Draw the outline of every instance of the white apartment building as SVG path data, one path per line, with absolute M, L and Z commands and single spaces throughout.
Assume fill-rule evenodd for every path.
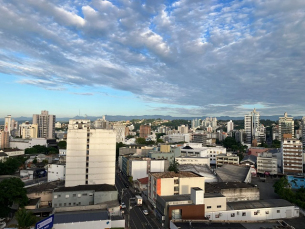
M 228 123 L 227 121 L 227 133 L 228 133 L 234 130 L 234 124 L 231 119 Z
M 59 180 L 65 180 L 66 165 L 62 164 L 48 164 L 48 182 Z
M 302 119 L 302 142 L 303 146 L 304 158 L 305 156 L 305 115 Z
M 60 122 L 56 122 L 55 124 L 55 128 L 61 128 L 62 127 Z
M 191 156 L 187 157 L 176 157 L 175 159 L 177 163 L 178 161 L 179 165 L 187 164 L 198 165 L 206 165 L 210 166 L 210 158 L 208 157 L 198 157 Z
M 277 170 L 277 165 L 278 163 L 277 156 L 269 152 L 264 152 L 259 154 L 258 153 L 257 162 L 257 173 L 265 174 L 267 173 L 273 175 L 278 173 Z
M 55 126 L 56 116 L 54 115 L 49 115 L 48 111 L 44 110 L 40 112 L 42 113 L 40 114 L 34 114 L 33 117 L 33 122 L 31 123 L 39 125 L 38 126 L 38 138 L 42 138 L 51 139 L 55 138 Z
M 116 142 L 124 142 L 125 140 L 125 134 L 126 126 L 119 123 L 116 124 L 115 125 L 114 123 L 113 128 L 116 134 Z
M 283 139 L 282 140 L 282 145 L 281 149 L 282 151 L 283 173 L 286 174 L 294 174 L 303 173 L 303 150 L 302 143 L 300 140 L 293 138 L 285 138 Z
M 190 134 L 183 134 L 178 133 L 169 135 L 163 137 L 165 141 L 166 141 L 170 143 L 185 142 L 190 142 Z
M 9 137 L 11 134 L 11 122 L 12 118 L 11 120 L 11 115 L 7 115 L 5 118 L 4 125 L 4 131 L 9 133 Z
M 25 122 L 20 125 L 19 126 L 19 136 L 22 136 L 22 139 L 28 139 L 37 138 L 38 136 L 38 124 L 31 124 L 27 121 L 28 122 Z
M 116 144 L 116 135 L 114 130 L 102 129 L 98 129 L 93 126 L 89 120 L 77 120 L 73 119 L 69 121 L 67 137 L 66 167 L 66 178 L 65 187 L 88 184 L 106 184 L 115 185 L 115 166 Z
M 248 144 L 252 144 L 252 140 L 254 139 L 257 134 L 255 133 L 257 132 L 260 125 L 260 116 L 259 112 L 257 112 L 255 108 L 254 109 L 250 114 L 246 115 L 245 114 L 244 121 L 244 127 L 246 135 L 246 143 Z
M 287 112 L 285 112 L 284 115 L 284 117 L 279 117 L 279 141 L 282 141 L 283 137 L 283 134 L 291 134 L 293 139 L 294 137 L 294 122 L 293 117 L 288 117 Z
M 182 125 L 180 126 L 178 126 L 178 132 L 181 134 L 187 134 L 188 132 L 188 126 Z

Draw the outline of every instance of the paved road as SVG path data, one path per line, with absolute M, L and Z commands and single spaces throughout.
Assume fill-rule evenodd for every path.
M 26 186 L 42 182 L 43 183 L 47 182 L 47 177 L 41 177 L 43 178 L 38 178 L 31 180 L 24 181 L 25 186 Z
M 152 212 L 149 212 L 149 215 L 145 216 L 142 211 L 148 208 L 136 206 L 135 207 L 135 203 L 131 203 L 132 209 L 130 209 L 130 228 L 135 229 L 144 229 L 142 228 L 149 229 L 154 229 L 161 228 L 156 221 L 155 217 L 154 217 Z M 134 197 L 135 196 L 133 192 L 130 190 L 133 188 L 127 188 L 124 192 L 123 198 L 122 202 L 124 202 L 126 206 L 125 213 L 125 218 L 128 219 L 128 215 L 129 199 Z M 116 172 L 116 186 L 119 192 L 120 197 L 122 192 L 121 192 L 123 188 L 125 188 L 124 182 L 128 183 L 126 179 L 120 174 L 118 175 Z M 127 219 L 126 221 L 126 226 L 128 225 Z

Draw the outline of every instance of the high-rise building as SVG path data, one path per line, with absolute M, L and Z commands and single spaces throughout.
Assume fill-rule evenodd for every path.
M 139 137 L 142 138 L 147 138 L 151 133 L 151 126 L 149 125 L 141 125 L 140 128 L 140 133 Z
M 125 132 L 126 126 L 119 123 L 117 123 L 113 125 L 113 129 L 115 130 L 116 134 L 116 142 L 124 142 L 125 140 Z
M 180 126 L 178 126 L 178 132 L 181 134 L 187 134 L 188 132 L 188 126 L 182 125 Z
M 305 152 L 305 115 L 302 119 L 302 137 L 303 149 L 304 154 Z
M 66 167 L 66 179 L 65 186 L 68 187 L 89 184 L 106 184 L 115 185 L 116 137 L 114 130 L 110 129 L 99 129 L 90 124 L 90 120 L 76 120 L 74 119 L 69 121 L 67 137 Z
M 11 115 L 7 115 L 5 118 L 4 127 L 4 131 L 9 133 L 9 137 L 11 134 Z
M 287 112 L 285 112 L 284 115 L 284 117 L 279 117 L 279 140 L 281 141 L 283 137 L 283 134 L 291 134 L 293 139 L 294 137 L 294 122 L 293 117 L 288 117 Z
M 294 174 L 303 173 L 303 149 L 301 141 L 297 139 L 293 138 L 291 138 L 291 134 L 285 134 L 283 135 L 282 144 L 282 148 L 281 146 L 282 153 L 283 173 L 286 174 Z
M 38 114 L 34 114 L 33 117 L 33 124 L 37 124 L 38 126 L 38 138 L 42 138 L 51 139 L 55 138 L 55 126 L 56 116 L 54 115 L 49 115 L 48 111 L 44 110 L 42 110 L 40 115 Z
M 38 132 L 38 125 L 36 124 L 31 124 L 27 121 L 25 122 L 20 125 L 19 126 L 19 136 L 23 137 L 21 138 L 24 139 L 28 139 L 37 138 Z
M 5 130 L 0 130 L 0 149 L 10 148 L 9 147 L 9 132 L 3 131 Z
M 228 123 L 227 121 L 227 133 L 229 133 L 229 132 L 234 130 L 234 124 L 231 119 Z
M 259 112 L 257 112 L 255 108 L 254 109 L 250 114 L 246 115 L 245 114 L 244 123 L 244 127 L 246 135 L 246 143 L 251 144 L 252 144 L 252 140 L 255 139 L 256 132 L 257 132 L 260 125 L 260 116 Z

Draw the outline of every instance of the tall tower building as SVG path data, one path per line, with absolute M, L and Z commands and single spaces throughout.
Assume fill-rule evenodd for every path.
M 4 131 L 9 133 L 9 137 L 11 134 L 11 124 L 12 118 L 11 120 L 11 115 L 7 115 L 5 118 L 4 127 Z
M 293 117 L 288 117 L 287 112 L 285 112 L 284 115 L 284 117 L 279 117 L 279 140 L 282 141 L 283 135 L 284 134 L 291 134 L 293 139 L 294 137 L 294 122 Z
M 290 134 L 284 134 L 282 141 L 282 149 L 281 147 L 282 153 L 283 173 L 286 174 L 294 174 L 303 173 L 303 149 L 301 141 L 297 139 L 293 138 L 288 138 L 292 135 Z M 290 136 L 287 138 L 284 136 L 286 135 Z
M 49 115 L 48 111 L 44 110 L 42 110 L 40 115 L 38 114 L 34 114 L 33 117 L 33 124 L 37 124 L 38 126 L 38 138 L 42 138 L 51 139 L 55 138 L 55 126 L 56 116 L 54 115 Z
M 305 115 L 302 119 L 302 137 L 303 151 L 305 155 Z
M 246 143 L 251 144 L 252 144 L 252 140 L 256 137 L 255 136 L 256 131 L 258 131 L 260 124 L 260 116 L 259 112 L 257 112 L 255 108 L 254 109 L 250 114 L 246 115 L 245 114 L 244 123 L 244 127 L 246 135 Z
M 66 167 L 66 177 L 65 186 L 68 187 L 89 184 L 106 184 L 115 185 L 116 137 L 114 130 L 110 129 L 103 129 L 95 128 L 94 125 L 91 125 L 90 120 L 76 120 L 74 119 L 69 121 L 67 137 Z
M 229 132 L 234 130 L 234 124 L 231 119 L 228 123 L 227 121 L 227 133 L 229 133 Z
M 139 137 L 142 138 L 146 138 L 150 135 L 151 131 L 151 126 L 147 125 L 141 125 L 140 128 L 140 133 Z

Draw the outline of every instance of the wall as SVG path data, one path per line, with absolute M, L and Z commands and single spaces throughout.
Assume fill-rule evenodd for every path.
M 150 172 L 164 172 L 165 170 L 165 161 L 163 160 L 151 160 L 150 163 Z
M 55 164 L 49 164 L 48 167 L 48 182 L 58 180 L 65 180 L 65 172 L 66 170 L 65 165 Z
M 17 150 L 13 151 L 5 151 L 5 152 L 9 157 L 14 156 L 20 155 L 24 155 L 24 150 Z
M 41 197 L 40 202 L 40 207 L 44 206 L 44 207 L 48 206 L 48 203 L 51 202 L 52 202 L 53 192 L 53 190 L 46 190 L 46 191 L 31 193 L 27 194 L 27 197 L 33 199 Z
M 129 175 L 133 177 L 133 180 L 135 180 L 146 177 L 148 176 L 147 171 L 147 165 L 148 161 L 142 160 L 129 160 L 131 164 L 130 170 L 130 174 Z
M 293 206 L 289 206 L 287 207 L 265 208 L 256 209 L 234 210 L 225 211 L 211 212 L 206 213 L 205 216 L 214 221 L 254 221 L 252 222 L 263 220 L 281 219 L 288 218 L 287 215 L 288 212 L 291 212 L 292 217 L 288 217 L 290 218 L 295 217 L 299 217 L 299 209 Z M 268 212 L 270 214 L 265 214 Z M 276 211 L 280 211 L 279 213 Z
M 19 141 L 10 141 L 9 145 L 11 149 L 12 148 L 16 148 L 24 150 L 24 149 L 29 148 L 29 142 Z
M 260 198 L 260 193 L 258 188 L 256 187 L 252 187 L 254 188 L 241 188 L 223 189 L 221 190 L 221 194 L 225 196 L 227 198 L 227 202 L 247 201 L 250 200 L 259 200 Z
M 179 178 L 179 195 L 186 194 L 191 194 L 191 188 L 194 187 L 198 187 L 202 189 L 204 192 L 205 188 L 205 181 L 204 177 L 192 177 L 188 178 L 188 177 L 186 178 Z
M 212 197 L 210 198 L 204 198 L 205 208 L 206 213 L 209 212 L 222 211 L 226 211 L 226 205 L 227 207 L 226 201 L 226 197 Z
M 124 228 L 125 226 L 125 220 L 118 220 L 114 221 L 108 220 L 100 220 L 98 221 L 93 221 L 79 222 L 60 224 L 54 224 L 53 228 L 56 229 L 71 229 L 69 228 L 78 229 L 82 229 L 87 228 L 94 229 L 98 229 L 115 228 Z
M 162 178 L 160 183 L 161 185 L 161 194 L 160 196 L 174 195 L 174 178 Z
M 176 158 L 176 161 L 180 164 L 188 164 L 201 165 L 205 165 L 205 164 L 209 166 L 210 166 L 210 158 L 208 157 L 180 157 Z

